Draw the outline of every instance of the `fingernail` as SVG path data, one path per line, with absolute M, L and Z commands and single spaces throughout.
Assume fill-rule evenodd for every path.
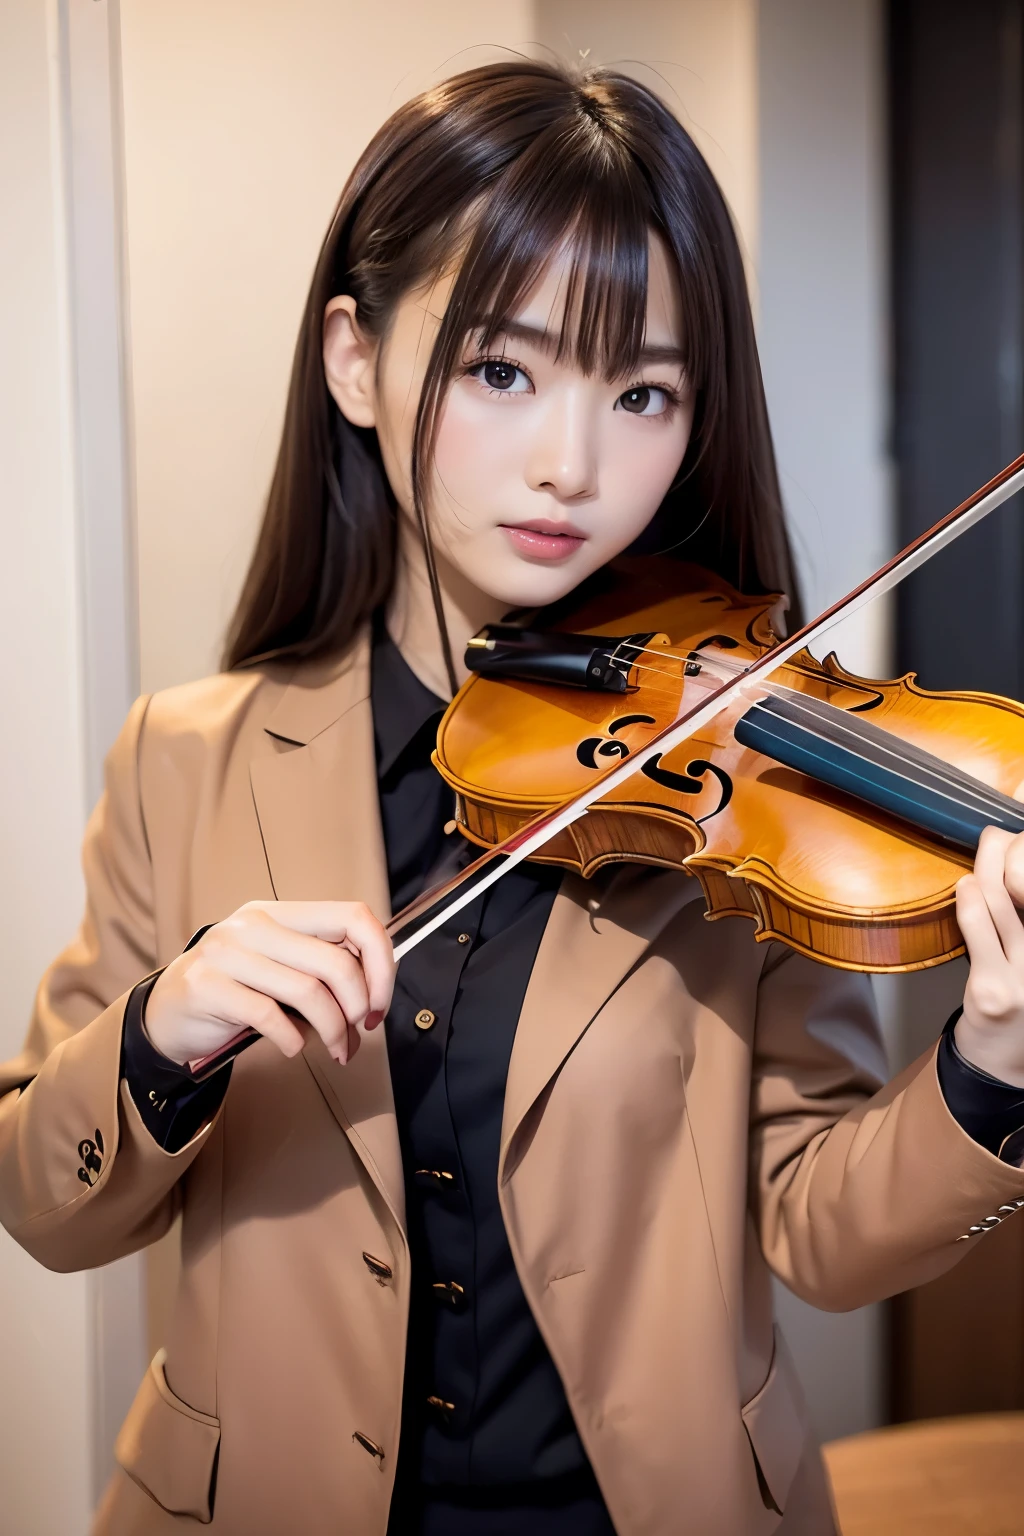
M 373 1010 L 367 1014 L 364 1024 L 365 1030 L 371 1030 L 377 1027 L 380 1023 L 384 1015 L 382 1010 Z

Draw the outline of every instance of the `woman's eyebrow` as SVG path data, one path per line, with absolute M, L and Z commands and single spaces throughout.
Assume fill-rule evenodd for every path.
M 559 335 L 544 328 L 515 321 L 509 321 L 499 327 L 496 334 L 509 340 L 519 341 L 533 346 L 549 355 L 555 355 L 560 341 Z M 640 363 L 655 364 L 662 363 L 682 366 L 686 363 L 683 349 L 677 346 L 664 346 L 652 345 L 641 348 L 638 359 Z

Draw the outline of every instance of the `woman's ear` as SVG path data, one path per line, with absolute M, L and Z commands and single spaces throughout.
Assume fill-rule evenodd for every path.
M 328 389 L 343 415 L 354 426 L 368 428 L 376 426 L 376 386 L 375 371 L 377 346 L 364 335 L 356 322 L 356 300 L 347 294 L 330 299 L 325 311 L 323 334 L 323 360 Z

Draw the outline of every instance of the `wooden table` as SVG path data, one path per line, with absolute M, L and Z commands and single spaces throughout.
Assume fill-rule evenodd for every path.
M 940 1419 L 900 1425 L 835 1441 L 823 1447 L 831 1481 L 843 1536 L 1021 1536 L 1024 1531 L 1024 1416 L 1024 1412 Z

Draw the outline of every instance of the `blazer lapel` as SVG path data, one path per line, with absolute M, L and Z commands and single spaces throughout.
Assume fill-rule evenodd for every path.
M 306 668 L 286 689 L 266 726 L 268 750 L 250 763 L 250 780 L 275 896 L 280 900 L 336 899 L 365 901 L 382 921 L 390 916 L 386 862 L 380 825 L 370 699 L 370 645 L 365 634 L 334 670 Z M 347 1067 L 334 1062 L 317 1036 L 312 1035 L 302 1055 L 329 1106 L 392 1212 L 398 1226 L 404 1230 L 404 1181 L 384 1029 L 382 1025 L 362 1037 L 359 1050 Z
M 515 1169 L 510 1155 L 513 1139 L 525 1116 L 608 998 L 679 909 L 702 895 L 697 879 L 681 879 L 678 871 L 652 872 L 649 868 L 630 865 L 618 868 L 603 886 L 599 880 L 586 881 L 575 874 L 564 877 L 549 919 L 526 994 L 510 1062 L 502 1126 L 499 1182 L 504 1182 Z

